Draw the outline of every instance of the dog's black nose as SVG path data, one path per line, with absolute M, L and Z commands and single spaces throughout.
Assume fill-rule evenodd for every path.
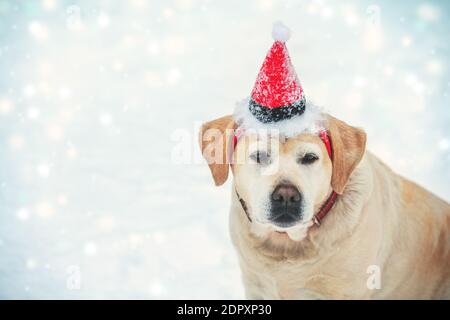
M 301 198 L 301 194 L 295 186 L 288 184 L 283 184 L 277 186 L 272 194 L 272 200 L 276 202 L 279 202 L 281 205 L 286 206 L 300 202 Z
M 289 183 L 282 183 L 276 187 L 271 195 L 271 211 L 270 220 L 276 224 L 285 227 L 287 227 L 302 219 L 302 196 L 298 189 L 293 185 Z

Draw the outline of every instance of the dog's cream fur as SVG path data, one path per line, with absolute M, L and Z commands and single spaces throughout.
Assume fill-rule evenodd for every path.
M 338 199 L 320 227 L 313 226 L 308 229 L 306 237 L 300 241 L 294 241 L 284 234 L 272 233 L 265 238 L 252 233 L 252 223 L 248 220 L 235 192 L 233 190 L 230 217 L 231 238 L 238 252 L 247 297 L 253 299 L 450 299 L 450 205 L 419 186 L 394 173 L 374 155 L 364 149 L 365 134 L 361 155 L 353 166 L 346 164 L 350 171 L 341 188 L 338 180 L 343 176 L 336 171 L 346 170 L 337 166 L 338 160 L 333 159 L 333 177 L 331 183 L 335 191 L 341 189 Z M 210 165 L 216 184 L 222 184 L 228 177 L 228 164 Z M 203 129 L 214 128 L 223 129 L 236 127 L 229 118 L 222 118 L 205 125 Z M 368 286 L 371 265 L 380 270 L 380 289 Z M 352 150 L 340 150 L 339 146 L 333 145 L 334 152 L 350 154 Z M 238 179 L 233 182 L 233 189 L 246 189 L 241 185 L 235 185 L 235 181 L 243 183 Z M 354 139 L 350 134 L 341 139 Z M 354 148 L 351 140 L 347 149 Z M 232 167 L 234 174 L 239 175 L 236 169 Z M 230 140 L 225 137 L 224 144 Z

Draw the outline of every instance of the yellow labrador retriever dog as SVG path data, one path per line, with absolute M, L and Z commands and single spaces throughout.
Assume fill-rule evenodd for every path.
M 238 253 L 247 297 L 251 299 L 450 299 L 450 208 L 449 204 L 412 182 L 396 174 L 373 154 L 365 149 L 366 135 L 363 131 L 324 113 L 324 125 L 331 141 L 332 155 L 330 156 L 325 143 L 317 135 L 304 133 L 285 139 L 276 136 L 246 133 L 233 143 L 234 131 L 238 126 L 231 115 L 203 124 L 200 134 L 200 143 L 203 155 L 207 160 L 216 185 L 222 185 L 227 179 L 230 166 L 233 176 L 230 227 L 231 236 Z M 213 130 L 215 138 L 207 133 Z

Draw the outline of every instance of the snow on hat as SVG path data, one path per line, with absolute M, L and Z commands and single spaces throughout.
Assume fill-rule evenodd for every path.
M 286 136 L 293 136 L 304 131 L 318 132 L 319 131 L 316 127 L 321 117 L 318 108 L 306 102 L 304 92 L 291 61 L 286 45 L 286 41 L 290 38 L 290 30 L 280 22 L 276 22 L 273 28 L 272 35 L 275 40 L 266 57 L 260 70 L 250 97 L 238 104 L 235 110 L 234 117 L 238 124 L 242 127 L 256 129 L 276 129 Z

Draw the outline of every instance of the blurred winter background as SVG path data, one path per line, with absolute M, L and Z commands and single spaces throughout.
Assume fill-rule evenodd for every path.
M 70 1 L 60 0 L 0 1 L 0 298 L 243 298 L 243 293 L 237 261 L 228 234 L 228 209 L 229 187 L 214 188 L 206 165 L 200 162 L 195 129 L 200 122 L 231 113 L 236 101 L 248 96 L 263 59 L 272 42 L 271 33 L 272 22 L 281 19 L 294 31 L 288 47 L 308 98 L 340 118 L 366 129 L 369 139 L 369 147 L 400 173 L 422 184 L 446 200 L 450 200 L 450 161 L 449 63 L 450 1 L 335 1 L 315 0 L 295 1 L 185 0 L 163 1 Z M 176 157 L 181 141 L 185 141 L 184 158 Z

